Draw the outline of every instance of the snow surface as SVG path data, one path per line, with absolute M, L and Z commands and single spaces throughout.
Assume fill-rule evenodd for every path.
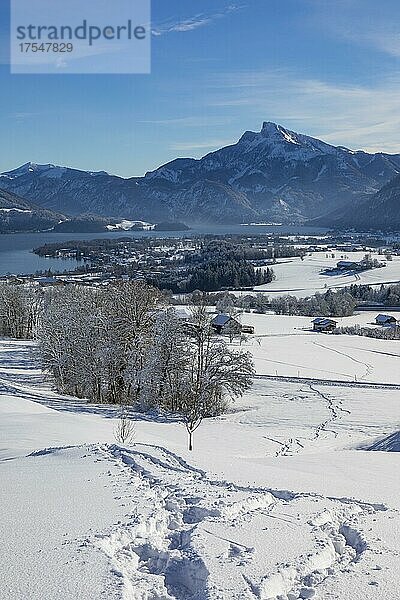
M 28 213 L 32 213 L 32 211 L 31 210 L 15 208 L 0 208 L 0 212 L 9 212 Z
M 254 357 L 257 374 L 270 376 L 304 378 L 314 378 L 324 380 L 344 382 L 362 382 L 396 384 L 400 385 L 400 372 L 399 368 L 400 346 L 397 340 L 383 340 L 358 336 L 323 334 L 312 331 L 312 317 L 280 316 L 273 314 L 260 315 L 252 313 L 244 313 L 240 319 L 242 324 L 255 326 L 255 334 L 248 337 L 242 346 L 251 351 Z M 375 312 L 361 312 L 350 317 L 336 318 L 339 327 L 359 325 L 367 327 L 382 329 L 374 324 Z M 400 313 L 388 313 L 399 319 Z
M 129 231 L 133 228 L 138 226 L 146 230 L 154 229 L 155 225 L 142 221 L 135 221 L 124 219 L 121 222 L 114 225 L 107 225 L 106 228 L 111 231 L 120 230 Z
M 321 272 L 327 268 L 334 268 L 340 260 L 359 261 L 365 256 L 366 252 L 341 252 L 328 250 L 314 253 L 305 257 L 303 262 L 300 258 L 286 259 L 280 259 L 273 269 L 276 276 L 275 281 L 256 288 L 259 291 L 265 291 L 271 297 L 289 294 L 300 298 L 310 296 L 318 292 L 323 293 L 328 289 L 338 289 L 352 284 L 365 285 L 380 285 L 384 283 L 400 283 L 400 256 L 393 256 L 393 261 L 387 261 L 386 267 L 360 272 L 345 272 L 334 275 L 326 275 Z M 372 258 L 376 258 L 381 262 L 386 262 L 384 256 L 372 253 Z
M 302 598 L 349 600 L 399 600 L 400 555 L 397 548 L 400 530 L 400 455 L 393 444 L 382 442 L 400 430 L 399 387 L 367 387 L 363 384 L 257 378 L 253 389 L 223 417 L 207 420 L 196 433 L 194 453 L 187 452 L 184 426 L 169 419 L 135 415 L 136 444 L 125 449 L 113 443 L 116 409 L 105 406 L 88 405 L 73 398 L 62 398 L 50 390 L 33 361 L 34 344 L 5 340 L 0 342 L 0 515 L 0 596 L 2 600 L 106 599 L 143 600 L 252 600 L 256 599 L 291 600 Z M 275 330 L 266 340 L 285 339 L 287 352 L 297 339 L 317 337 L 293 331 L 293 318 L 257 315 L 257 329 Z M 338 372 L 340 356 L 332 352 L 331 371 Z M 321 339 L 338 343 L 344 338 L 321 335 Z

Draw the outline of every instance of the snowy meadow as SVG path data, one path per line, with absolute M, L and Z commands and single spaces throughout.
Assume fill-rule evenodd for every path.
M 114 437 L 122 414 L 120 404 L 100 403 L 55 391 L 54 380 L 45 377 L 37 361 L 37 342 L 2 338 L 0 345 L 0 447 L 1 491 L 0 550 L 3 565 L 0 576 L 2 599 L 71 599 L 116 598 L 142 600 L 269 599 L 328 598 L 344 600 L 398 600 L 400 561 L 398 549 L 400 498 L 399 463 L 400 435 L 398 342 L 350 336 L 325 335 L 312 332 L 310 317 L 244 314 L 242 323 L 254 326 L 255 334 L 226 344 L 234 353 L 250 353 L 255 365 L 254 385 L 218 414 L 204 418 L 195 433 L 194 451 L 188 451 L 184 418 L 172 411 L 128 409 L 135 433 L 129 444 L 118 443 Z M 344 324 L 364 323 L 372 317 L 364 313 L 341 319 Z M 95 347 L 93 336 L 87 337 L 90 346 Z

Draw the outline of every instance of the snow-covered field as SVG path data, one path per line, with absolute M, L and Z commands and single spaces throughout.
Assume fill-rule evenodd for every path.
M 242 314 L 241 323 L 255 326 L 255 336 L 249 336 L 244 346 L 254 354 L 257 374 L 282 377 L 313 378 L 334 381 L 400 384 L 400 371 L 399 367 L 400 347 L 399 342 L 356 336 L 323 334 L 312 331 L 312 317 L 300 317 L 280 316 L 273 314 L 262 315 L 252 314 Z M 378 312 L 362 312 L 353 316 L 336 319 L 338 326 L 352 326 L 357 324 L 361 326 L 376 327 L 373 323 L 374 318 Z M 388 313 L 399 319 L 400 313 Z
M 383 283 L 398 283 L 400 279 L 400 256 L 393 256 L 393 261 L 387 261 L 385 267 L 357 273 L 353 272 L 346 272 L 336 275 L 328 275 L 321 273 L 325 269 L 335 267 L 340 260 L 359 261 L 365 256 L 365 252 L 352 252 L 344 253 L 336 251 L 323 251 L 313 253 L 305 257 L 303 261 L 299 258 L 287 259 L 281 259 L 273 268 L 277 279 L 269 284 L 255 288 L 259 291 L 265 291 L 271 297 L 289 294 L 300 298 L 310 296 L 318 292 L 322 293 L 331 288 L 338 289 L 352 284 L 373 285 L 379 285 Z M 371 256 L 382 262 L 386 262 L 385 257 L 374 253 Z
M 196 433 L 194 453 L 187 452 L 184 426 L 166 419 L 152 420 L 136 415 L 136 444 L 126 448 L 116 446 L 113 435 L 116 412 L 113 408 L 85 404 L 70 398 L 60 398 L 49 389 L 31 359 L 31 344 L 4 340 L 0 344 L 0 599 L 5 600 L 92 600 L 96 599 L 153 600 L 289 600 L 308 598 L 338 600 L 398 600 L 400 596 L 400 477 L 400 434 L 399 388 L 363 387 L 362 383 L 330 384 L 319 371 L 345 372 L 341 354 L 326 349 L 320 363 L 315 345 L 310 346 L 309 373 L 316 381 L 257 378 L 252 390 L 222 418 L 206 420 Z M 272 357 L 280 348 L 269 346 L 276 340 L 286 340 L 287 363 L 292 361 L 289 351 L 301 342 L 294 359 L 305 358 L 306 339 L 339 349 L 345 338 L 357 349 L 346 348 L 346 352 L 362 353 L 358 342 L 364 338 L 317 335 L 301 331 L 302 319 L 252 315 L 257 329 L 268 329 L 259 346 L 256 333 L 252 347 L 260 374 L 264 369 L 263 354 Z M 379 362 L 374 362 L 378 380 L 389 373 Z M 369 347 L 368 361 L 380 358 Z M 383 341 L 389 353 L 397 350 Z M 366 451 L 373 446 L 387 451 Z

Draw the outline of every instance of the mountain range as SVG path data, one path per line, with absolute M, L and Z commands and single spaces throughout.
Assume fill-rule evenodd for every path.
M 201 159 L 179 158 L 139 177 L 126 178 L 110 175 L 104 171 L 94 172 L 55 166 L 30 163 L 0 175 L 0 187 L 16 194 L 47 210 L 75 216 L 91 214 L 107 217 L 149 221 L 183 221 L 189 224 L 202 223 L 233 223 L 262 221 L 289 223 L 307 223 L 326 226 L 367 227 L 400 227 L 400 154 L 374 153 L 352 150 L 342 146 L 334 146 L 310 136 L 295 133 L 275 123 L 265 122 L 259 132 L 246 131 L 237 143 L 208 154 Z

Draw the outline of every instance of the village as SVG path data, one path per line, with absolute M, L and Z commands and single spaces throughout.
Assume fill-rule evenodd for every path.
M 334 287 L 340 275 L 358 281 L 364 272 L 383 268 L 400 256 L 400 246 L 396 239 L 386 240 L 374 236 L 350 235 L 345 238 L 341 235 L 330 234 L 316 238 L 302 235 L 244 235 L 204 236 L 194 235 L 179 237 L 124 237 L 50 243 L 32 250 L 40 257 L 59 260 L 60 268 L 56 271 L 47 270 L 39 273 L 22 275 L 17 273 L 11 273 L 0 277 L 0 281 L 29 282 L 44 286 L 76 284 L 94 286 L 102 286 L 117 281 L 144 280 L 178 293 L 194 265 L 202 260 L 202 249 L 214 240 L 224 241 L 244 248 L 246 260 L 256 268 L 272 268 L 277 275 L 275 283 L 268 286 L 268 290 L 275 294 L 274 287 L 285 292 L 279 272 L 285 270 L 287 265 L 293 264 L 308 277 L 308 266 L 321 257 L 318 276 L 321 280 L 325 279 L 323 287 L 327 288 Z M 63 261 L 75 260 L 76 268 L 63 270 Z M 236 285 L 233 281 L 229 288 L 233 290 Z M 248 289 L 258 287 L 246 285 Z M 379 276 L 380 280 L 390 279 Z M 384 269 L 386 274 L 391 269 Z

